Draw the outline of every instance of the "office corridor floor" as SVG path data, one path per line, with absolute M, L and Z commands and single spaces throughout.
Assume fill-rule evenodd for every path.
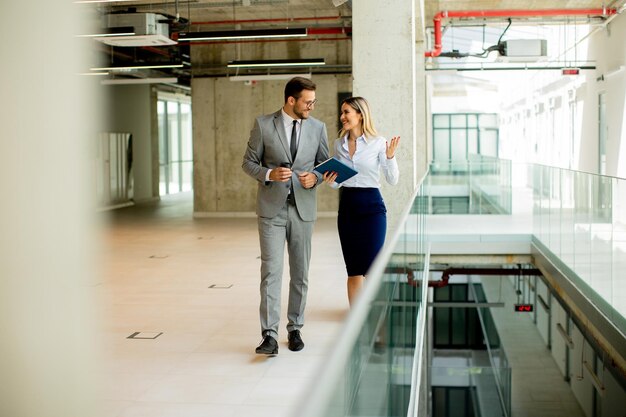
M 102 388 L 98 390 L 99 408 L 103 417 L 253 417 L 297 415 L 297 407 L 337 337 L 348 310 L 343 262 L 334 218 L 319 218 L 314 233 L 306 323 L 301 332 L 306 345 L 302 352 L 290 352 L 286 345 L 286 302 L 288 278 L 283 281 L 283 304 L 278 356 L 274 357 L 257 356 L 253 351 L 261 340 L 258 317 L 260 252 L 255 218 L 222 218 L 192 219 L 191 194 L 167 196 L 159 203 L 121 209 L 107 213 L 102 252 L 102 281 L 98 288 L 101 299 L 101 331 L 99 335 L 104 357 L 99 372 Z

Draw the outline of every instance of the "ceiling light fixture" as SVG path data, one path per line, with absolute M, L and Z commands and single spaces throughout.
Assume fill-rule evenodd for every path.
M 265 38 L 299 37 L 303 37 L 307 36 L 307 28 L 288 28 L 286 29 L 266 29 L 244 30 L 219 31 L 207 32 L 202 32 L 180 33 L 178 36 L 178 41 L 202 41 L 238 39 Z
M 175 83 L 179 80 L 175 77 L 163 77 L 161 78 L 130 78 L 108 79 L 102 80 L 100 84 L 107 85 L 117 85 L 140 84 L 144 84 L 167 83 Z
M 230 76 L 228 77 L 230 81 L 252 81 L 275 80 L 288 80 L 295 77 L 311 78 L 311 73 L 296 74 L 294 73 L 286 73 L 284 74 L 270 74 L 248 75 L 242 75 Z
M 143 69 L 148 69 L 171 68 L 182 68 L 184 64 L 165 64 L 163 65 L 153 65 L 123 66 L 101 67 L 90 68 L 91 71 L 113 71 L 117 70 L 122 71 L 126 70 Z
M 107 30 L 97 34 L 90 34 L 76 35 L 77 37 L 92 38 L 112 37 L 117 36 L 132 36 L 136 34 L 133 27 L 129 26 L 130 27 L 120 27 L 110 28 Z
M 131 1 L 136 1 L 134 0 L 77 0 L 73 2 L 76 4 L 80 4 L 99 3 L 113 3 Z
M 266 68 L 273 67 L 292 67 L 315 66 L 325 65 L 325 60 L 322 58 L 316 58 L 312 59 L 291 59 L 269 60 L 247 60 L 229 61 L 227 65 L 230 68 L 250 68 L 255 67 L 257 68 L 262 67 Z

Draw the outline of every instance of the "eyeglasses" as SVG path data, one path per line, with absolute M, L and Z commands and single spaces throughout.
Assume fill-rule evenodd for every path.
M 315 99 L 311 101 L 306 101 L 305 104 L 306 105 L 308 109 L 310 109 L 316 104 L 318 100 L 316 99 Z

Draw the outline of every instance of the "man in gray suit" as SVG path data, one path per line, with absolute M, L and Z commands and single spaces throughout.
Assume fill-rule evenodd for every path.
M 317 210 L 316 186 L 323 182 L 321 175 L 313 171 L 315 166 L 329 158 L 326 128 L 324 123 L 308 116 L 316 103 L 315 92 L 316 86 L 311 80 L 296 76 L 286 84 L 284 94 L 284 106 L 277 112 L 256 118 L 243 160 L 242 169 L 258 181 L 257 206 L 258 225 L 261 252 L 260 319 L 263 340 L 255 353 L 273 355 L 278 353 L 278 331 L 280 318 L 281 288 L 285 241 L 288 249 L 290 278 L 288 309 L 288 348 L 293 351 L 303 350 L 304 345 L 300 332 L 303 325 L 308 283 L 308 274 L 311 251 L 311 238 Z

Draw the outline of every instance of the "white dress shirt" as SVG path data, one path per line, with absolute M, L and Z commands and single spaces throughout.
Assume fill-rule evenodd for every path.
M 291 135 L 293 127 L 293 121 L 296 120 L 297 144 L 299 140 L 301 128 L 301 124 L 302 120 L 300 119 L 294 119 L 290 116 L 281 108 L 282 115 L 282 119 L 288 144 L 288 150 L 291 145 Z M 266 182 L 270 182 L 270 174 L 272 170 L 268 170 L 266 174 Z
M 370 188 L 380 188 L 380 171 L 382 170 L 387 182 L 392 185 L 396 185 L 399 180 L 399 169 L 395 156 L 389 160 L 386 155 L 386 139 L 380 136 L 367 138 L 363 135 L 356 139 L 356 150 L 351 159 L 348 144 L 348 133 L 342 138 L 336 139 L 334 145 L 334 157 L 356 170 L 358 174 L 338 185 L 345 187 Z
M 299 139 L 300 135 L 301 125 L 302 119 L 294 119 L 290 116 L 283 110 L 281 110 L 285 132 L 287 140 L 289 146 L 291 146 L 291 135 L 293 127 L 293 120 L 297 121 L 296 126 L 297 136 L 297 140 L 296 144 L 298 144 Z

